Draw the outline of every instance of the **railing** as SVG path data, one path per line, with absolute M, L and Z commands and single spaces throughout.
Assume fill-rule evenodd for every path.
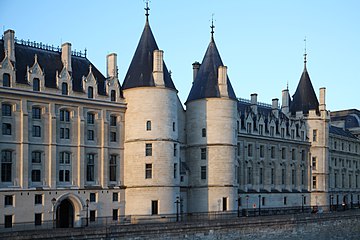
M 315 206 L 302 206 L 278 208 L 268 208 L 264 207 L 258 208 L 241 208 L 237 211 L 220 211 L 208 212 L 186 213 L 159 215 L 137 215 L 117 216 L 116 221 L 111 217 L 98 217 L 94 219 L 88 219 L 88 226 L 86 226 L 86 219 L 85 217 L 81 219 L 81 227 L 86 228 L 118 226 L 124 225 L 141 224 L 168 223 L 183 222 L 201 222 L 217 220 L 217 221 L 222 220 L 241 219 L 262 216 L 289 215 L 314 214 L 328 213 L 338 211 L 345 211 L 351 209 L 360 209 L 360 203 L 349 205 Z M 13 223 L 12 226 L 7 228 L 4 224 L 0 224 L 0 232 L 28 231 L 33 230 L 38 230 L 53 229 L 53 221 L 42 221 L 41 225 L 34 225 L 34 222 L 27 222 Z

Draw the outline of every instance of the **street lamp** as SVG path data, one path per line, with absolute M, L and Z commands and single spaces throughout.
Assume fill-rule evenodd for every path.
M 86 199 L 86 228 L 88 225 L 88 213 L 89 201 L 90 203 L 89 199 Z
M 176 199 L 175 204 L 176 202 L 176 222 L 180 221 L 179 220 L 179 207 L 180 201 L 179 200 L 179 196 L 177 196 Z
M 258 195 L 259 201 L 259 208 L 258 206 L 259 210 L 259 217 L 261 214 L 261 195 Z
M 302 204 L 302 212 L 304 212 L 304 196 L 302 193 L 301 197 L 302 196 L 301 202 Z
M 246 199 L 247 207 L 246 212 L 246 216 L 248 216 L 248 205 L 249 195 L 246 195 Z
M 52 198 L 51 201 L 53 207 L 52 212 L 52 216 L 53 228 L 55 228 L 55 207 L 56 199 L 54 198 Z
M 241 201 L 240 194 L 238 194 L 238 203 L 237 216 L 240 217 L 240 209 Z

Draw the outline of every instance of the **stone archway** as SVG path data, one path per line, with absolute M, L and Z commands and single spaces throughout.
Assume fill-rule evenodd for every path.
M 70 228 L 74 227 L 74 207 L 71 201 L 67 198 L 63 200 L 62 200 L 57 207 L 56 212 L 56 217 L 57 221 L 56 222 L 56 226 L 60 228 Z

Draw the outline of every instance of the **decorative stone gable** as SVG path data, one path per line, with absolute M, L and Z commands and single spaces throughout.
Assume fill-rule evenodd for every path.
M 89 98 L 89 92 L 92 88 L 92 93 L 93 97 L 91 98 L 97 98 L 98 94 L 98 90 L 97 81 L 92 71 L 92 65 L 89 65 L 89 72 L 87 76 L 83 76 L 82 81 L 83 90 L 88 96 Z
M 30 68 L 28 65 L 27 70 L 27 76 L 28 82 L 32 87 L 34 84 L 34 79 L 38 79 L 40 83 L 40 88 L 39 90 L 41 91 L 45 89 L 45 74 L 38 62 L 38 58 L 36 53 L 34 56 L 34 63 Z
M 15 76 L 14 66 L 7 55 L 6 53 L 4 58 L 0 63 L 0 86 L 4 86 L 4 84 L 3 82 L 5 77 L 9 77 L 10 83 L 10 87 L 11 87 L 15 85 L 15 80 L 16 74 Z M 7 75 L 7 76 L 5 75 L 6 73 Z

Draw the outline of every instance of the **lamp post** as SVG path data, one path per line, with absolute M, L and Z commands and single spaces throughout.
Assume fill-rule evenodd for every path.
M 89 201 L 90 203 L 89 199 L 86 199 L 86 228 L 88 225 L 88 213 Z
M 261 214 L 261 195 L 258 195 L 259 201 L 259 208 L 258 206 L 259 210 L 259 217 Z
M 52 198 L 51 201 L 53 209 L 52 210 L 52 216 L 53 228 L 55 228 L 55 207 L 56 199 L 54 198 Z
M 240 194 L 238 194 L 238 201 L 237 199 L 238 203 L 238 205 L 237 208 L 238 206 L 237 211 L 237 217 L 240 217 L 240 209 L 241 201 Z
M 179 200 L 179 196 L 177 196 L 176 199 L 175 204 L 176 202 L 176 222 L 180 221 L 179 220 L 179 207 L 180 201 Z
M 246 212 L 246 216 L 248 216 L 248 205 L 249 195 L 246 195 L 246 205 L 247 203 Z
M 304 196 L 302 193 L 301 197 L 302 196 L 301 202 L 302 204 L 302 212 L 304 212 Z

